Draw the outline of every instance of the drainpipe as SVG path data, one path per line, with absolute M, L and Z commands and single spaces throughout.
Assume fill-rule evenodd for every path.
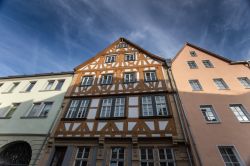
M 199 155 L 197 151 L 197 148 L 195 143 L 190 129 L 189 128 L 189 124 L 187 120 L 186 114 L 185 114 L 183 106 L 178 92 L 175 80 L 172 73 L 171 66 L 172 68 L 172 63 L 171 59 L 167 59 L 165 62 L 167 67 L 167 73 L 170 83 L 172 89 L 174 90 L 173 84 L 175 86 L 176 94 L 175 92 L 174 99 L 179 117 L 179 118 L 183 132 L 184 136 L 186 142 L 189 142 L 194 145 L 194 151 L 196 156 L 198 160 L 198 162 L 200 166 L 202 165 L 201 162 Z M 190 154 L 190 150 L 187 146 L 187 150 L 190 163 L 191 166 L 193 165 L 192 160 Z M 186 125 L 183 124 L 186 123 Z M 172 80 L 173 78 L 173 82 Z

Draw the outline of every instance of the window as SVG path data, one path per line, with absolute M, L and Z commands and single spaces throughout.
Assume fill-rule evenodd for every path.
M 105 63 L 110 63 L 115 62 L 116 56 L 114 55 L 110 56 L 106 56 L 106 59 Z
M 158 151 L 159 152 L 160 166 L 174 166 L 175 164 L 173 152 L 174 151 L 170 148 L 159 148 Z
M 59 80 L 58 79 L 57 84 L 55 88 L 55 90 L 61 90 L 61 89 L 63 85 L 65 80 Z
M 201 91 L 202 89 L 202 88 L 198 80 L 189 80 L 189 82 L 191 86 L 194 91 Z
M 249 116 L 245 109 L 244 108 L 241 104 L 233 104 L 229 106 L 231 107 L 230 108 L 233 112 L 237 118 L 240 122 L 248 122 L 249 120 Z
M 219 78 L 217 79 L 213 79 L 215 84 L 216 84 L 217 88 L 221 90 L 228 89 L 229 88 L 223 79 Z
M 242 164 L 241 162 L 238 154 L 233 146 L 220 146 L 218 147 L 221 155 L 226 166 L 241 166 Z
M 67 112 L 65 118 L 85 118 L 87 115 L 88 109 L 90 104 L 90 100 L 88 99 L 85 99 L 81 100 L 72 100 Z
M 32 83 L 31 81 L 25 91 L 26 92 L 30 92 L 36 83 L 36 81 L 32 81 Z
M 238 79 L 245 88 L 250 88 L 250 80 L 246 77 L 239 77 Z
M 9 118 L 12 117 L 12 116 L 17 109 L 19 107 L 20 103 L 13 103 L 12 106 L 8 112 L 6 116 L 7 117 Z
M 141 166 L 154 166 L 154 161 L 153 148 L 141 148 L 140 151 L 140 160 Z
M 142 116 L 146 117 L 149 116 L 166 116 L 168 115 L 168 111 L 167 107 L 166 100 L 165 96 L 143 96 L 141 100 L 142 108 Z
M 204 60 L 202 61 L 205 67 L 208 68 L 213 68 L 214 67 L 210 60 Z
M 93 76 L 84 76 L 83 78 L 82 76 L 81 86 L 88 86 L 92 85 L 93 80 Z
M 77 154 L 75 160 L 75 166 L 87 166 L 88 159 L 89 155 L 90 149 L 89 147 L 78 147 L 77 150 Z
M 125 99 L 124 97 L 121 97 L 117 98 L 111 98 L 103 99 L 102 101 L 102 105 L 100 113 L 100 118 L 118 117 L 124 117 L 125 115 Z
M 14 82 L 8 91 L 8 93 L 12 93 L 14 90 L 19 84 L 19 82 Z
M 34 103 L 30 111 L 27 116 L 28 117 L 47 117 L 48 114 L 51 108 L 53 103 L 51 102 L 45 102 L 41 103 Z
M 196 61 L 187 61 L 188 64 L 191 70 L 192 69 L 198 68 L 195 62 Z
M 145 81 L 148 82 L 153 81 L 157 81 L 156 72 L 154 71 L 146 71 L 145 74 Z
M 53 85 L 55 81 L 56 80 L 49 80 L 45 88 L 45 90 L 52 90 Z
M 135 61 L 135 54 L 125 54 L 125 61 Z
M 101 82 L 102 85 L 112 84 L 112 79 L 113 75 L 112 74 L 108 74 L 106 75 L 102 75 Z
M 124 73 L 124 83 L 132 83 L 136 82 L 136 73 Z
M 197 56 L 196 52 L 194 51 L 190 51 L 190 55 L 193 57 Z
M 218 120 L 218 119 L 212 106 L 210 105 L 204 105 L 200 106 L 200 109 L 204 117 L 207 122 L 217 122 Z
M 4 83 L 0 83 L 0 89 L 2 87 Z
M 122 147 L 113 147 L 111 153 L 111 157 L 110 166 L 124 166 L 124 148 Z
M 128 47 L 127 43 L 123 42 L 121 42 L 115 47 L 118 48 L 127 48 Z

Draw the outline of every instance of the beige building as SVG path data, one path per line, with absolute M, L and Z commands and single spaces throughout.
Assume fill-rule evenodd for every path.
M 196 165 L 211 166 L 242 166 L 250 165 L 250 107 L 250 77 L 249 62 L 235 62 L 188 43 L 186 43 L 173 60 L 172 65 L 172 70 L 179 93 L 179 97 L 182 103 L 182 112 L 181 112 L 183 123 L 186 126 L 185 131 L 189 136 L 190 143 L 192 148 L 193 156 Z

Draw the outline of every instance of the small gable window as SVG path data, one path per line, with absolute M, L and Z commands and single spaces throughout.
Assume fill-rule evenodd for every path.
M 116 56 L 114 55 L 110 55 L 112 56 L 106 56 L 106 61 L 104 62 L 109 63 L 115 62 L 116 58 Z
M 135 61 L 135 54 L 125 54 L 125 61 Z
M 197 55 L 195 51 L 190 51 L 190 55 L 193 57 L 196 57 Z
M 119 48 L 127 48 L 128 47 L 127 43 L 123 42 L 121 42 L 116 46 L 117 50 Z

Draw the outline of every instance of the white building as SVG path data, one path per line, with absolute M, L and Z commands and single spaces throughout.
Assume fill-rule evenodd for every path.
M 56 120 L 60 113 L 64 96 L 72 80 L 72 72 L 64 72 L 62 73 L 53 73 L 30 75 L 3 77 L 0 78 L 0 148 L 0 164 L 24 164 L 35 165 L 39 160 L 39 156 L 53 127 Z M 14 158 L 18 158 L 18 160 L 11 160 Z

